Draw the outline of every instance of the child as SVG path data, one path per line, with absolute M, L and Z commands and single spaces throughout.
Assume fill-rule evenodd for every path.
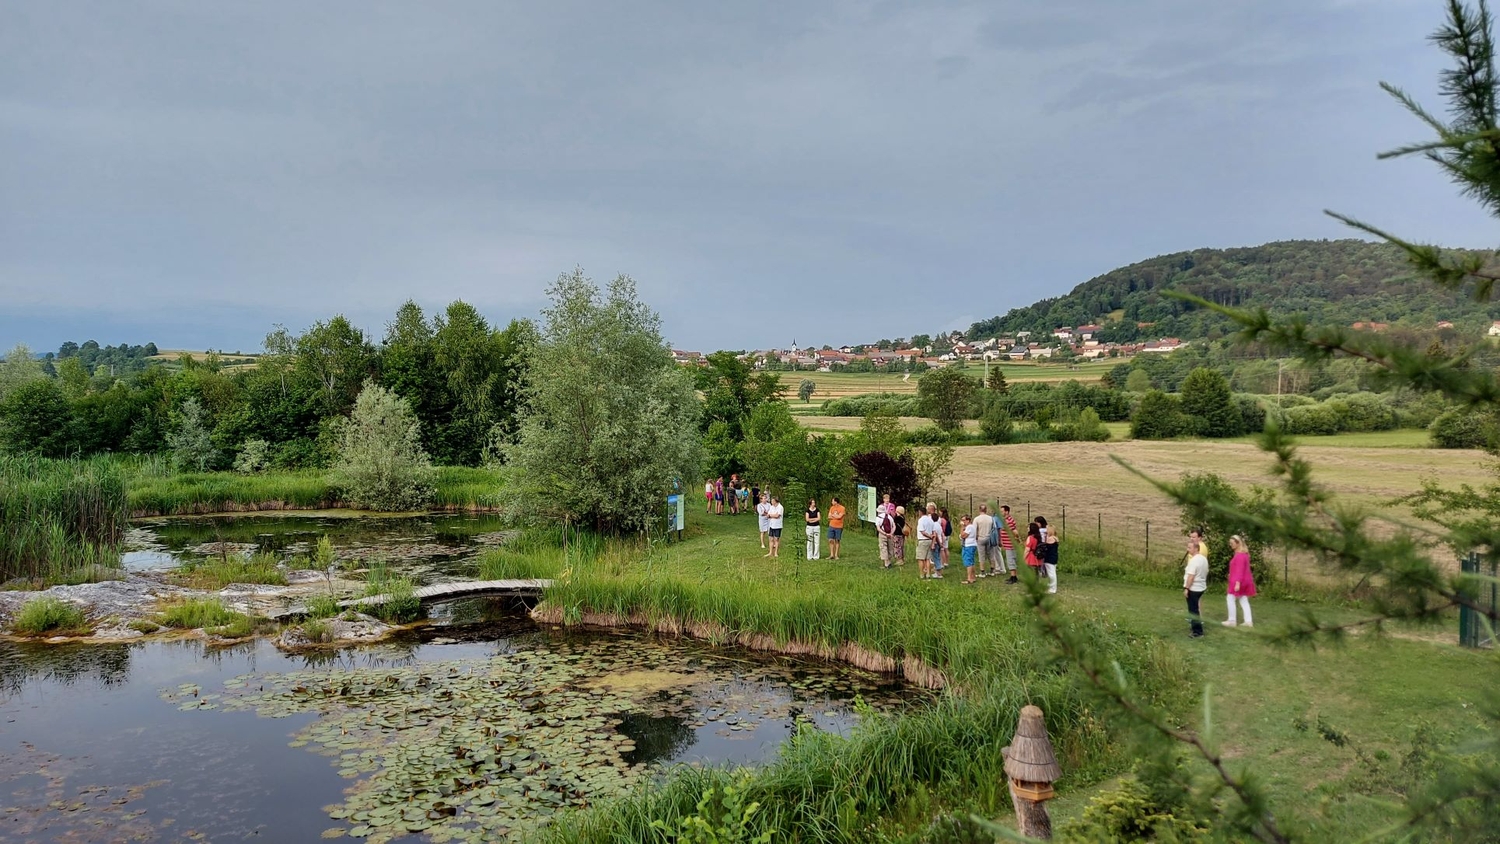
M 962 520 L 962 561 L 966 574 L 965 586 L 976 583 L 975 568 L 977 557 L 977 528 L 972 519 L 969 515 L 965 515 Z

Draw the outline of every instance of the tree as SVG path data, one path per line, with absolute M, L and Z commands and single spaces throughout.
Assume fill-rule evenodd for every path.
M 1006 377 L 1002 369 L 998 364 L 994 364 L 991 368 L 986 385 L 988 389 L 996 393 L 1003 394 L 1007 393 L 1009 388 Z
M 951 367 L 945 367 L 925 374 L 918 382 L 918 394 L 924 414 L 945 431 L 956 431 L 962 427 L 962 422 L 972 414 L 972 405 L 977 382 L 965 374 Z
M 1159 390 L 1151 390 L 1144 395 L 1131 418 L 1131 437 L 1137 439 L 1169 439 L 1186 433 L 1187 425 L 1182 413 L 1178 398 Z
M 72 402 L 80 399 L 89 391 L 90 375 L 81 358 L 76 356 L 64 359 L 57 366 L 59 385 L 65 397 Z
M 855 477 L 860 483 L 875 487 L 880 494 L 891 494 L 891 500 L 905 506 L 912 506 L 923 494 L 913 456 L 909 450 L 895 456 L 882 451 L 870 451 L 854 454 L 848 459 Z
M 1130 392 L 1145 393 L 1152 389 L 1152 384 L 1151 379 L 1147 372 L 1142 369 L 1131 369 L 1130 374 L 1126 377 L 1125 384 L 1125 389 Z
M 816 388 L 815 382 L 810 379 L 802 379 L 799 385 L 798 393 L 799 400 L 805 403 L 809 402 Z
M 261 439 L 252 439 L 244 442 L 233 463 L 234 471 L 244 474 L 252 474 L 261 472 L 270 467 L 269 443 Z
M 40 380 L 47 377 L 41 361 L 37 359 L 26 345 L 18 344 L 5 354 L 4 361 L 0 363 L 0 401 L 4 400 L 7 395 L 16 388 L 33 381 Z
M 362 509 L 385 511 L 409 511 L 423 508 L 430 503 L 434 490 L 434 472 L 429 458 L 420 445 L 420 423 L 408 403 L 388 389 L 367 380 L 357 397 L 350 416 L 336 421 L 337 453 L 329 478 L 347 503 Z
M 862 418 L 859 437 L 859 451 L 881 451 L 894 456 L 904 450 L 906 439 L 906 432 L 899 418 L 892 412 L 874 411 Z
M 699 432 L 700 408 L 687 373 L 675 363 L 661 335 L 659 316 L 638 299 L 634 282 L 621 274 L 602 293 L 580 270 L 560 276 L 548 291 L 551 302 L 525 378 L 517 437 L 505 449 L 507 483 L 501 491 L 513 512 L 524 519 L 568 519 L 608 532 L 641 531 L 660 523 L 666 495 L 696 483 L 704 460 Z
M 1228 381 L 1225 376 L 1216 370 L 1200 367 L 1190 372 L 1181 385 L 1181 410 L 1193 427 L 1193 431 L 1203 436 L 1218 438 L 1237 436 L 1241 433 L 1241 415 L 1232 395 Z
M 167 435 L 167 445 L 171 453 L 174 464 L 181 470 L 207 471 L 208 467 L 217 457 L 217 452 L 212 443 L 210 426 L 205 413 L 197 398 L 190 397 L 184 400 L 179 411 L 176 431 Z
M 702 428 L 709 432 L 718 421 L 725 424 L 718 435 L 708 437 L 705 442 L 709 464 L 720 468 L 720 473 L 739 472 L 745 469 L 739 444 L 745 438 L 745 425 L 753 411 L 762 403 L 780 400 L 782 392 L 779 376 L 769 372 L 756 372 L 750 363 L 733 352 L 719 351 L 707 355 L 706 365 L 695 371 L 695 385 L 703 394 Z
M 295 340 L 296 368 L 317 385 L 319 400 L 325 417 L 347 413 L 361 389 L 364 379 L 370 375 L 375 361 L 373 349 L 362 331 L 355 327 L 341 314 L 326 322 L 319 322 Z
M 59 458 L 69 456 L 75 448 L 74 433 L 75 423 L 73 411 L 58 385 L 51 378 L 29 381 L 11 390 L 4 400 L 0 400 L 0 445 L 7 451 L 19 453 L 33 453 L 45 457 Z

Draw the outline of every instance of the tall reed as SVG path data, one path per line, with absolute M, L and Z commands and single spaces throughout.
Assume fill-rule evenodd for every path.
M 47 582 L 72 582 L 97 577 L 119 566 L 119 552 L 129 517 L 123 473 L 108 459 L 54 460 L 35 457 L 0 455 L 0 580 L 19 578 Z

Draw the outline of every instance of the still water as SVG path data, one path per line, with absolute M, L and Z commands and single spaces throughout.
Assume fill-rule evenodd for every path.
M 436 611 L 438 622 L 390 643 L 307 656 L 282 654 L 265 641 L 214 650 L 194 641 L 65 646 L 0 643 L 0 840 L 48 842 L 165 841 L 309 841 L 350 835 L 375 841 L 473 841 L 517 839 L 558 812 L 609 798 L 678 764 L 753 764 L 768 760 L 797 728 L 847 732 L 857 723 L 856 698 L 884 712 L 912 703 L 915 695 L 875 675 L 637 635 L 582 634 L 540 629 L 523 618 L 496 622 L 493 610 L 460 605 Z

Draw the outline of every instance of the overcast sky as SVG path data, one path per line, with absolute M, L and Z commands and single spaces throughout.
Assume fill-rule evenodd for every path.
M 407 297 L 431 310 L 462 297 L 497 322 L 536 314 L 550 281 L 579 264 L 600 283 L 622 272 L 633 276 L 676 347 L 694 350 L 869 340 L 954 328 L 1063 291 L 1099 273 L 1167 251 L 1347 235 L 1322 209 L 1342 210 L 1411 237 L 1453 245 L 1490 246 L 1491 221 L 1422 161 L 1376 162 L 1376 152 L 1426 135 L 1376 84 L 1397 82 L 1433 106 L 1440 57 L 1426 39 L 1443 15 L 1439 0 L 1180 0 L 1009 2 L 271 2 L 69 2 L 5 2 L 0 20 L 0 344 L 52 349 L 65 340 L 253 351 L 274 322 L 298 330 L 340 311 L 377 336 Z

